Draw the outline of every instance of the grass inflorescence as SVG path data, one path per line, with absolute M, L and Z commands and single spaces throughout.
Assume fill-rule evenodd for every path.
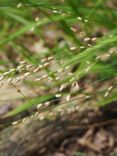
M 115 19 L 117 18 L 117 12 L 114 6 L 110 6 L 108 2 L 99 1 L 95 4 L 92 0 L 91 4 L 88 2 L 83 2 L 75 0 L 71 1 L 70 0 L 52 1 L 47 0 L 41 1 L 32 0 L 28 1 L 15 1 L 5 0 L 4 2 L 0 1 L 0 14 L 2 26 L 1 25 L 0 46 L 0 55 L 2 59 L 0 62 L 1 67 L 0 72 L 0 85 L 2 89 L 7 85 L 7 87 L 15 88 L 18 93 L 21 94 L 22 98 L 25 102 L 14 109 L 5 116 L 15 116 L 34 107 L 37 107 L 36 115 L 37 117 L 39 106 L 45 106 L 46 110 L 52 104 L 58 100 L 61 104 L 71 104 L 72 108 L 68 108 L 68 113 L 80 107 L 74 105 L 80 99 L 84 99 L 83 103 L 89 104 L 93 102 L 97 106 L 104 105 L 111 102 L 117 98 L 116 89 L 116 79 L 117 73 L 116 69 L 117 65 L 117 35 L 116 29 L 117 23 Z M 24 86 L 29 90 L 33 91 L 32 97 L 28 96 L 23 89 Z M 63 110 L 57 110 L 63 114 Z M 92 100 L 96 98 L 96 102 Z

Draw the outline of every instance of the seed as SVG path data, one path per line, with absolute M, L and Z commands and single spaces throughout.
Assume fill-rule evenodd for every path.
M 84 38 L 84 41 L 90 41 L 90 39 L 91 38 L 88 37 Z
M 86 97 L 85 95 L 85 99 L 88 99 L 92 96 L 87 95 Z
M 5 76 L 9 74 L 11 72 L 7 71 L 9 72 L 5 72 L 3 75 Z
M 36 117 L 38 116 L 39 112 L 37 112 L 33 115 Z
M 55 80 L 59 80 L 61 78 L 59 76 L 55 78 Z
M 42 115 L 40 116 L 39 117 L 40 120 L 44 120 L 45 117 Z
M 77 32 L 77 29 L 73 27 L 69 28 L 74 32 Z
M 101 56 L 98 56 L 94 59 L 97 60 L 101 58 Z
M 62 84 L 60 87 L 59 92 L 66 88 L 68 86 L 66 84 Z
M 35 28 L 36 27 L 33 27 L 29 30 L 33 32 Z
M 31 119 L 35 117 L 34 115 L 31 115 L 30 119 L 31 117 Z
M 10 73 L 16 71 L 16 69 L 12 68 L 14 69 L 10 69 L 9 71 Z
M 86 47 L 84 46 L 80 46 L 80 49 L 84 49 Z
M 25 122 L 26 120 L 26 118 L 24 118 L 23 117 L 22 122 Z
M 57 97 L 57 98 L 62 96 L 62 94 L 56 94 L 55 97 Z
M 47 58 L 49 59 L 47 60 L 51 60 L 55 57 L 51 56 Z
M 108 91 L 111 91 L 113 87 L 114 86 L 110 86 L 108 89 Z
M 8 85 L 9 84 L 11 83 L 13 79 L 11 78 L 10 77 L 7 81 Z
M 110 54 L 107 54 L 104 56 L 109 57 L 110 57 Z
M 80 106 L 79 105 L 75 107 L 75 110 L 79 110 Z
M 87 23 L 89 21 L 86 19 L 83 21 Z
M 24 68 L 20 69 L 19 68 L 19 72 L 20 72 L 26 69 Z
M 25 67 L 28 68 L 32 67 L 33 66 L 29 64 Z
M 35 81 L 39 81 L 43 78 L 40 77 L 40 78 L 35 79 Z
M 55 114 L 52 112 L 50 112 L 49 115 L 52 116 Z
M 61 59 L 60 64 L 61 65 L 64 63 Z
M 40 68 L 38 67 L 33 70 L 34 73 L 39 71 Z
M 21 61 L 18 63 L 22 64 L 26 64 L 28 62 L 24 61 Z
M 28 72 L 24 74 L 25 77 L 31 74 L 32 73 Z
M 39 67 L 40 69 L 43 68 L 43 65 L 40 64 Z
M 66 66 L 65 69 L 69 69 L 70 67 L 71 66 Z
M 95 41 L 98 39 L 95 37 L 94 37 L 90 40 Z
M 11 124 L 14 125 L 15 125 L 19 122 L 17 121 L 16 121 Z
M 89 71 L 91 67 L 90 66 L 86 68 L 85 71 L 86 72 L 88 72 Z
M 71 72 L 69 72 L 68 75 L 71 76 L 74 74 Z
M 53 13 L 58 13 L 58 11 L 57 10 L 53 10 Z
M 78 20 L 82 20 L 82 18 L 81 17 L 77 17 Z
M 108 90 L 104 95 L 104 97 L 107 97 L 109 93 Z
M 71 97 L 71 95 L 69 93 L 66 97 L 66 101 L 69 102 Z
M 27 77 L 23 75 L 23 76 L 20 77 L 21 82 L 22 81 Z
M 47 78 L 48 77 L 47 73 L 46 75 L 43 75 L 42 78 Z
M 48 101 L 43 104 L 47 107 L 50 105 L 50 102 Z
M 75 82 L 71 85 L 74 86 L 75 86 L 78 91 L 79 89 L 79 87 L 78 82 Z
M 39 21 L 39 17 L 36 17 L 35 20 L 36 22 Z
M 90 62 L 90 61 L 86 61 L 86 62 L 89 66 Z
M 21 80 L 20 77 L 17 77 L 15 81 L 15 83 L 17 83 Z
M 64 69 L 58 69 L 58 73 L 61 73 L 63 70 Z
M 24 65 L 22 64 L 18 66 L 17 69 L 18 71 L 22 69 L 23 67 L 24 69 Z
M 90 47 L 91 47 L 91 44 L 86 44 Z
M 0 76 L 0 81 L 4 79 L 4 76 Z
M 22 3 L 18 3 L 17 6 L 17 8 L 20 8 L 22 5 Z
M 43 58 L 42 60 L 41 58 L 41 62 L 43 62 L 47 61 L 47 58 Z
M 37 105 L 37 109 L 40 109 L 41 108 L 43 104 L 42 103 Z
M 78 48 L 74 47 L 70 47 L 70 50 L 76 50 Z
M 49 65 L 49 63 L 45 63 L 44 66 L 45 67 Z

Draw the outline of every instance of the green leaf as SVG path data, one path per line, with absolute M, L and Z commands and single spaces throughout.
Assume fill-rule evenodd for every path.
M 41 103 L 52 100 L 52 99 L 56 97 L 53 95 L 45 95 L 43 96 L 37 97 L 31 100 L 29 100 L 25 103 L 19 106 L 13 110 L 8 113 L 7 115 L 9 116 L 13 116 L 23 112 Z

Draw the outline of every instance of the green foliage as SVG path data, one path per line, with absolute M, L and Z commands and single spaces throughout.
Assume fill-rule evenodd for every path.
M 67 75 L 56 81 L 57 72 L 55 67 L 55 71 L 47 68 L 43 68 L 43 71 L 47 73 L 48 77 L 53 79 L 53 83 L 44 85 L 47 88 L 53 90 L 63 84 L 71 85 L 75 82 L 80 81 L 85 77 L 95 74 L 97 78 L 97 81 L 107 81 L 114 79 L 117 75 L 117 34 L 117 10 L 108 6 L 106 1 L 98 0 L 96 4 L 94 1 L 89 2 L 78 0 L 66 0 L 62 2 L 58 1 L 42 0 L 19 0 L 3 0 L 5 1 L 0 0 L 0 20 L 2 24 L 0 27 L 0 44 L 1 52 L 7 53 L 6 51 L 6 47 L 10 46 L 14 49 L 13 53 L 18 54 L 18 56 L 24 59 L 29 63 L 35 68 L 39 66 L 42 58 L 52 56 L 54 57 L 60 69 L 64 69 L 68 67 L 72 70 L 74 66 L 77 66 L 76 70 L 71 75 Z M 47 44 L 45 40 L 44 32 L 44 28 L 49 31 L 48 27 L 51 25 L 56 32 L 61 31 L 63 41 L 64 45 L 61 47 L 57 40 L 52 48 L 46 46 L 47 49 L 45 53 L 35 54 L 30 53 L 30 48 L 28 49 L 23 42 L 23 40 L 27 34 L 32 32 L 34 36 L 39 36 L 45 45 Z M 46 94 L 38 97 L 23 104 L 14 110 L 9 113 L 9 115 L 15 115 L 24 111 L 40 103 L 50 100 L 51 96 Z M 104 93 L 101 101 L 97 101 L 97 105 L 103 105 L 111 102 L 117 99 L 116 90 L 114 90 L 108 98 L 104 98 Z M 92 38 L 96 37 L 97 38 L 95 42 L 90 43 L 87 45 L 83 39 L 88 37 Z M 27 83 L 35 87 L 39 85 L 39 87 L 41 82 L 31 82 Z M 7 62 L 3 59 L 0 63 L 4 65 Z M 39 16 L 39 20 L 35 22 L 36 16 Z M 96 92 L 97 96 L 103 93 Z M 75 92 L 79 95 L 82 92 L 78 91 L 80 92 Z M 59 64 L 62 59 L 63 64 Z M 84 35 L 79 36 L 82 32 Z M 0 72 L 4 74 L 4 70 Z M 66 92 L 62 94 L 66 96 Z M 14 76 L 15 78 L 16 74 L 15 72 Z M 52 97 L 56 95 L 52 95 Z
M 29 100 L 25 103 L 22 105 L 21 105 L 12 111 L 9 111 L 11 112 L 6 115 L 10 116 L 8 115 L 12 116 L 16 115 L 31 108 L 31 107 L 39 104 L 53 99 L 56 97 L 52 95 L 48 95 L 46 96 L 37 97 L 29 101 Z

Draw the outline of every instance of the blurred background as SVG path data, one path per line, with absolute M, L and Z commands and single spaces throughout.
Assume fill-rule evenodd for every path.
M 60 116 L 64 115 L 64 111 L 68 113 L 74 112 L 76 110 L 80 111 L 88 109 L 92 109 L 95 110 L 100 109 L 100 106 L 108 106 L 105 108 L 115 112 L 116 108 L 117 94 L 117 0 L 99 0 L 95 1 L 77 0 L 30 0 L 27 1 L 23 0 L 14 0 L 12 1 L 8 0 L 0 1 L 0 117 L 1 129 L 5 126 L 12 126 L 23 119 L 28 116 L 35 119 L 34 113 L 45 112 L 55 108 L 55 113 L 58 112 Z M 95 156 L 97 151 L 100 155 L 104 156 L 103 148 L 97 147 L 101 150 L 94 150 L 92 146 L 90 147 L 86 144 L 88 150 L 87 154 L 91 156 Z M 105 154 L 107 155 L 113 149 L 117 142 L 113 139 L 113 143 L 111 147 L 108 144 L 110 151 Z M 107 129 L 103 132 L 98 131 L 107 139 L 106 135 Z M 81 154 L 76 152 L 76 156 L 85 156 Z M 39 115 L 40 121 L 44 117 Z M 104 147 L 104 151 L 106 151 L 107 144 Z M 94 152 L 90 153 L 91 147 Z M 64 156 L 59 154 L 53 156 Z M 71 156 L 75 156 L 71 151 Z M 81 142 L 80 146 L 84 147 Z M 93 139 L 96 140 L 96 135 Z

